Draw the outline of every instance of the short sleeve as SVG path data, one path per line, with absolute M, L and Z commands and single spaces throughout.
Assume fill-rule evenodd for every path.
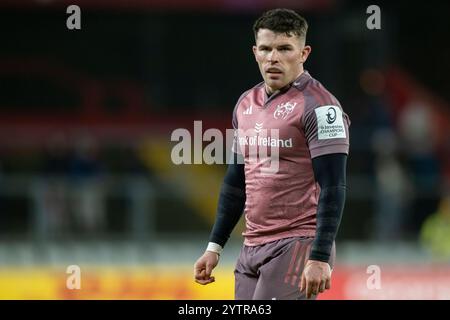
M 232 152 L 238 154 L 242 154 L 241 149 L 239 146 L 238 141 L 238 121 L 236 113 L 237 107 L 238 106 L 237 104 L 233 112 L 232 119 L 232 125 L 234 130 L 233 141 L 231 149 Z
M 338 153 L 349 154 L 349 134 L 350 120 L 347 114 L 343 111 L 341 107 L 337 105 L 322 105 L 305 111 L 302 118 L 304 131 L 306 139 L 310 152 L 312 158 L 327 154 Z
M 237 114 L 238 108 L 241 102 L 251 90 L 248 90 L 242 94 L 239 98 L 234 108 L 232 118 L 232 125 L 234 130 L 234 134 L 233 141 L 231 149 L 232 152 L 241 155 L 243 154 L 238 142 L 239 136 L 239 131 L 238 118 Z

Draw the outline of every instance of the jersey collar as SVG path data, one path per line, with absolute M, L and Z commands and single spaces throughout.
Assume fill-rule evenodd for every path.
M 295 80 L 284 87 L 276 91 L 269 96 L 268 96 L 265 85 L 264 84 L 263 88 L 265 95 L 264 94 L 265 99 L 264 104 L 268 103 L 278 96 L 288 91 L 291 87 L 295 87 L 299 89 L 301 89 L 311 77 L 308 71 L 304 70 Z

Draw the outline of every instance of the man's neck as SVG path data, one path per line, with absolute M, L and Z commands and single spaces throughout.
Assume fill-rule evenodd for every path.
M 267 85 L 265 85 L 265 89 L 267 96 L 268 97 L 269 97 L 275 93 L 284 89 L 288 87 L 305 72 L 304 71 L 303 68 L 298 75 L 291 81 L 285 86 L 282 88 L 275 90 L 270 89 Z

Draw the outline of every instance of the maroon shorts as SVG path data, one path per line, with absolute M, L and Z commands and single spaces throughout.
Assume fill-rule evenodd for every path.
M 243 246 L 234 271 L 235 277 L 235 300 L 289 300 L 306 299 L 305 294 L 300 292 L 300 280 L 305 264 L 308 259 L 311 246 L 314 238 L 308 237 L 292 237 L 271 242 L 257 246 Z M 333 244 L 333 248 L 329 263 L 333 269 L 335 258 L 335 244 Z

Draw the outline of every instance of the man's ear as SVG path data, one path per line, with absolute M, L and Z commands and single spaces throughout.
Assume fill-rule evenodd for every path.
M 301 63 L 307 62 L 306 61 L 308 57 L 311 52 L 312 49 L 311 46 L 307 45 L 306 44 L 302 50 L 301 55 Z
M 252 50 L 256 61 L 257 48 L 255 44 L 252 48 Z

